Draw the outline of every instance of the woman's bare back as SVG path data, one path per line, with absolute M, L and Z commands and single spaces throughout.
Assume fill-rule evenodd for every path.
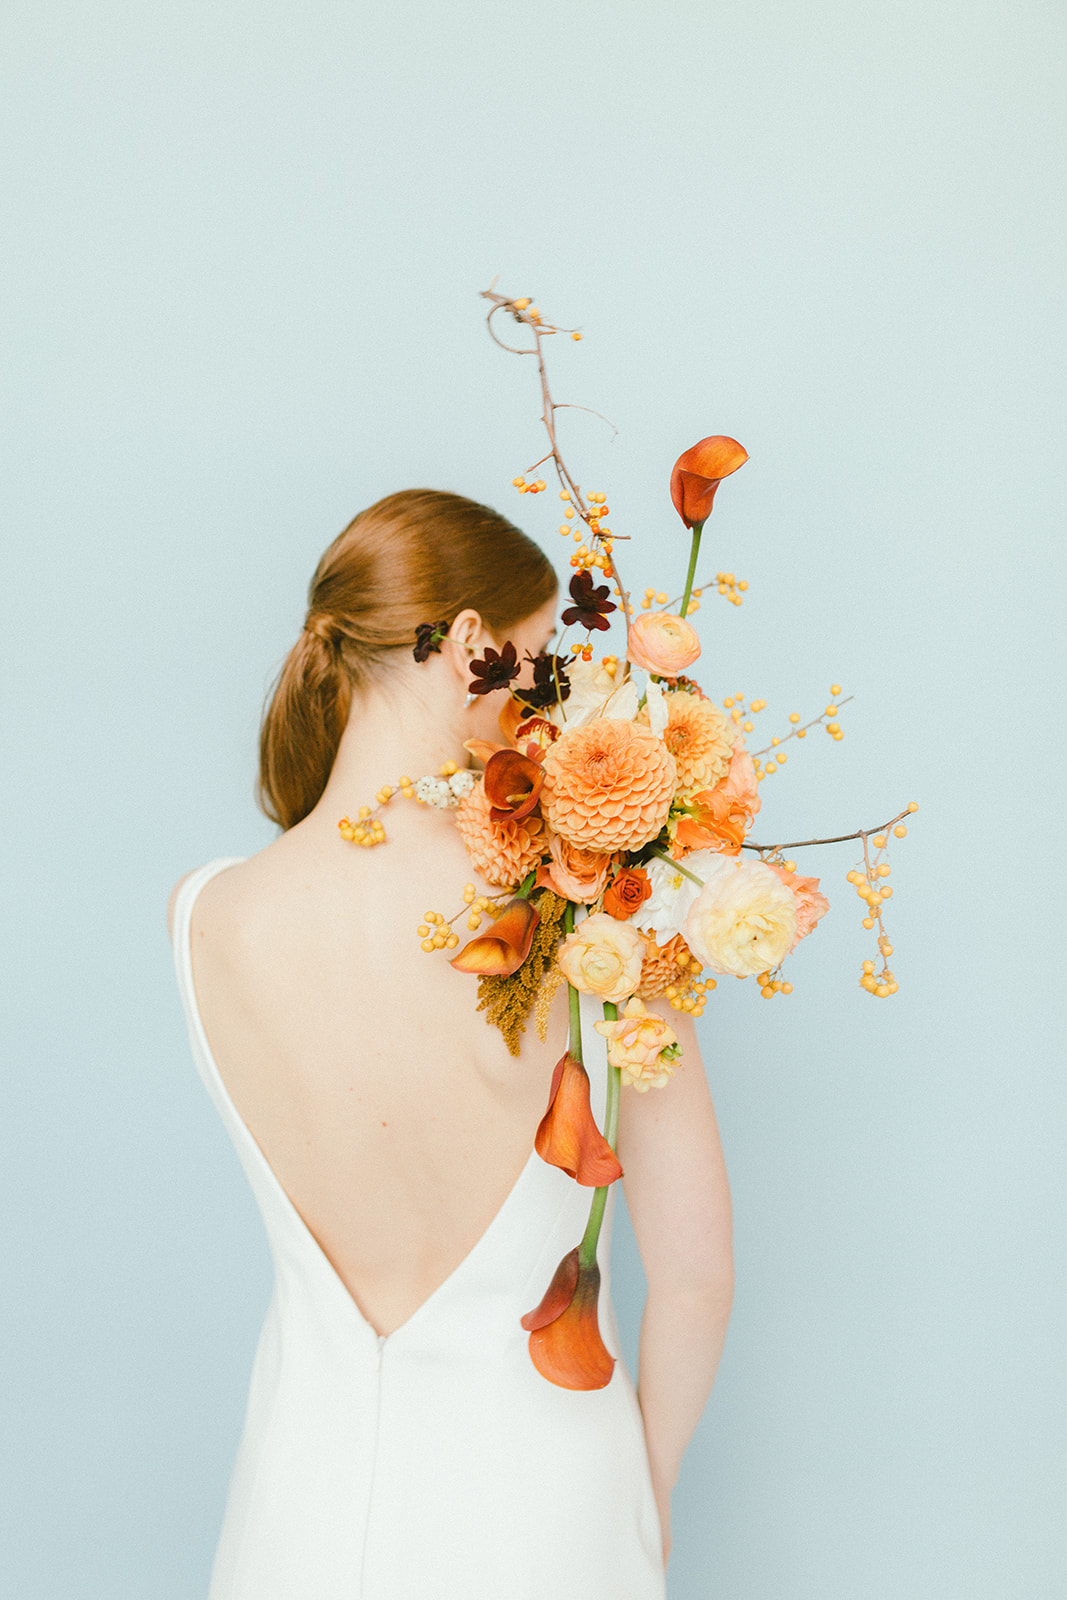
M 461 842 L 445 818 L 411 810 L 392 828 L 389 844 L 365 851 L 294 828 L 261 852 L 209 880 L 193 907 L 191 936 L 193 969 L 199 1006 L 213 1055 L 232 1099 L 288 1195 L 367 1320 L 383 1335 L 399 1327 L 457 1267 L 485 1231 L 523 1170 L 547 1102 L 552 1070 L 565 1041 L 565 1008 L 557 998 L 545 1044 L 530 1023 L 517 1059 L 476 1008 L 476 980 L 454 972 L 443 952 L 422 952 L 416 930 L 429 910 L 455 911 L 472 871 Z

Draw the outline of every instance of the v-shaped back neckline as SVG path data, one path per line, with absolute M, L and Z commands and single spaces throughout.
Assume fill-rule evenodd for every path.
M 496 1233 L 535 1169 L 543 1164 L 533 1146 L 522 1169 L 490 1221 L 457 1265 L 399 1325 L 387 1334 L 379 1333 L 367 1318 L 281 1182 L 229 1092 L 208 1039 L 197 996 L 192 961 L 192 912 L 201 889 L 225 869 L 243 863 L 249 857 L 224 857 L 213 860 L 192 873 L 181 886 L 176 903 L 173 930 L 174 950 L 180 988 L 186 1000 L 188 1013 L 225 1120 L 240 1141 L 307 1251 L 317 1257 L 363 1329 L 382 1346 L 408 1330 L 450 1288 Z

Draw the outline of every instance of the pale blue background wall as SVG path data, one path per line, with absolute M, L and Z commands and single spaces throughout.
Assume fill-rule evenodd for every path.
M 821 708 L 832 680 L 854 693 L 841 745 L 811 738 L 764 794 L 761 838 L 846 831 L 921 802 L 896 861 L 889 925 L 901 992 L 881 1005 L 855 987 L 868 946 L 849 886 L 850 846 L 818 853 L 832 913 L 793 960 L 794 996 L 763 1004 L 748 985 L 722 985 L 702 1024 L 735 1195 L 739 1284 L 721 1376 L 678 1488 L 670 1600 L 1047 1600 L 1067 1589 L 1064 1513 L 1063 1068 L 1056 1016 L 1062 900 L 1056 826 L 1064 724 L 1051 642 L 1061 608 L 1062 363 L 1056 353 L 1064 11 L 1028 0 L 896 0 L 896 4 L 487 4 L 9 3 L 3 12 L 4 282 L 4 770 L 3 1387 L 0 1591 L 22 1600 L 176 1600 L 203 1595 L 269 1275 L 257 1217 L 188 1056 L 162 919 L 169 884 L 210 856 L 256 851 L 271 837 L 250 796 L 263 690 L 301 622 L 304 586 L 321 549 L 361 505 L 409 483 L 457 488 L 515 511 L 562 557 L 551 500 L 514 502 L 509 479 L 541 454 L 532 371 L 490 346 L 475 293 L 494 275 L 587 335 L 557 351 L 560 393 L 611 414 L 620 438 L 572 412 L 565 428 L 583 480 L 608 488 L 634 586 L 681 576 L 682 546 L 665 491 L 673 456 L 704 432 L 733 432 L 752 454 L 715 513 L 715 557 L 751 581 L 744 607 L 706 606 L 704 680 L 712 691 L 766 696 L 774 713 Z M 617 1296 L 632 1348 L 642 1286 L 631 1240 L 619 1234 Z

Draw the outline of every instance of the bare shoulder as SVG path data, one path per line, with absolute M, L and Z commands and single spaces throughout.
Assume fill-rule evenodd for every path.
M 617 1141 L 627 1205 L 648 1279 L 675 1288 L 724 1284 L 732 1275 L 732 1216 L 725 1162 L 714 1106 L 694 1024 L 688 1016 L 670 1011 L 667 1015 L 684 1051 L 674 1074 L 665 1086 L 640 1093 L 631 1088 L 623 1089 Z
M 197 902 L 197 918 L 202 918 L 205 909 L 235 904 L 243 897 L 243 883 L 246 877 L 257 878 L 257 873 L 245 873 L 259 857 L 253 856 L 218 873 L 206 884 Z M 178 897 L 183 886 L 200 868 L 195 868 L 178 879 L 170 892 L 167 908 L 168 935 L 173 943 L 174 933 L 174 921 Z M 234 892 L 233 879 L 240 875 L 242 879 L 242 885 Z

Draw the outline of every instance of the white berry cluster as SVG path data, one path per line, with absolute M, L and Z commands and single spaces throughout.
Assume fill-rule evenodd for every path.
M 428 775 L 417 780 L 414 786 L 415 796 L 420 802 L 440 808 L 455 807 L 473 788 L 477 780 L 474 774 L 466 769 L 460 769 L 447 778 Z

